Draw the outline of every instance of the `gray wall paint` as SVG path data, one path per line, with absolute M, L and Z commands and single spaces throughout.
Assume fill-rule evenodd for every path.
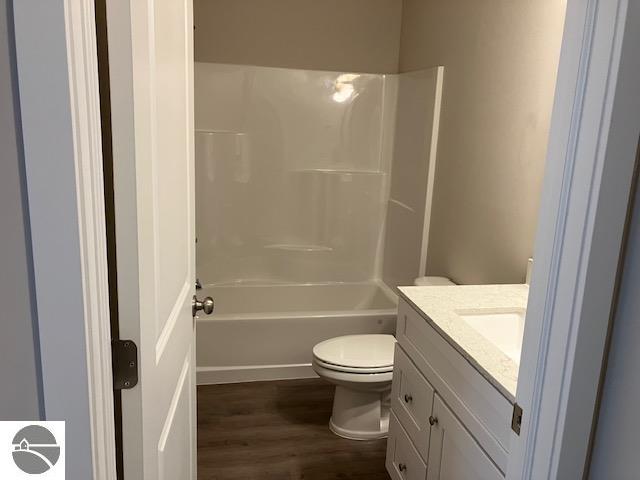
M 195 35 L 194 40 L 195 60 L 201 62 L 226 63 L 305 69 L 383 73 L 397 73 L 400 35 L 402 0 L 194 0 Z
M 2 390 L 0 401 L 0 420 L 32 420 L 41 418 L 40 383 L 35 334 L 35 313 L 31 302 L 32 284 L 31 263 L 28 230 L 28 217 L 19 126 L 17 85 L 15 73 L 15 57 L 10 0 L 0 0 L 0 210 L 1 225 L 0 232 L 0 324 L 2 328 L 0 335 L 0 383 Z
M 87 155 L 87 149 L 74 149 L 74 132 L 70 127 L 75 112 L 83 122 L 85 112 L 81 102 L 72 102 L 70 84 L 84 81 L 77 61 L 69 70 L 68 26 L 69 3 L 64 0 L 17 0 L 13 2 L 17 60 L 20 83 L 20 108 L 29 201 L 29 213 L 37 306 L 39 336 L 48 340 L 40 344 L 43 389 L 45 393 L 45 412 L 47 419 L 65 419 L 66 449 L 74 454 L 67 457 L 67 476 L 71 479 L 90 479 L 93 471 L 89 382 L 94 379 L 88 375 L 87 339 L 84 320 L 85 312 L 82 276 L 81 242 L 76 185 L 78 155 Z M 74 6 L 74 15 L 81 13 Z M 72 56 L 82 55 L 77 50 Z
M 640 416 L 637 409 L 640 404 L 640 294 L 640 213 L 640 188 L 636 194 L 634 211 L 631 224 L 621 286 L 616 315 L 614 321 L 609 355 L 592 455 L 590 478 L 596 480 L 604 479 L 633 480 L 638 478 L 640 470 L 640 458 L 638 444 L 638 433 L 640 429 Z
M 527 258 L 532 255 L 554 89 L 563 25 L 565 2 L 554 0 L 449 0 L 403 0 L 400 71 L 404 72 L 441 65 L 445 68 L 428 257 L 427 274 L 447 276 L 460 283 L 511 283 L 525 281 Z

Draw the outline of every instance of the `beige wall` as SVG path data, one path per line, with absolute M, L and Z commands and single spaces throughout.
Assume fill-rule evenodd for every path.
M 427 273 L 447 276 L 460 283 L 500 283 L 524 281 L 527 259 L 532 253 L 564 11 L 564 0 L 454 0 L 448 1 L 420 0 L 195 0 L 195 61 L 310 69 L 388 73 L 412 71 L 441 65 L 445 67 L 444 88 Z
M 400 35 L 402 0 L 194 0 L 195 34 L 195 60 L 202 62 L 228 63 L 306 69 L 384 73 L 397 73 Z
M 445 67 L 444 88 L 427 270 L 429 274 L 448 276 L 460 283 L 500 283 L 524 281 L 527 258 L 532 255 L 541 183 L 564 12 L 564 2 L 560 0 L 449 0 L 404 0 L 400 63 L 400 72 L 440 65 Z

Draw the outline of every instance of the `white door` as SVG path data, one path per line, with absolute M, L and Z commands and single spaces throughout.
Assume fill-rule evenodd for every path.
M 196 480 L 196 447 L 195 332 L 191 309 L 195 278 L 193 79 L 193 25 L 191 0 L 114 0 L 107 2 L 107 18 L 112 115 L 118 294 L 120 338 L 134 340 L 138 346 L 139 384 L 132 389 L 122 391 L 124 471 L 126 480 Z
M 465 480 L 469 479 L 482 480 L 503 480 L 503 475 L 471 435 L 444 403 L 437 393 L 434 397 L 433 411 L 432 415 L 437 421 L 432 428 L 427 471 L 427 480 Z

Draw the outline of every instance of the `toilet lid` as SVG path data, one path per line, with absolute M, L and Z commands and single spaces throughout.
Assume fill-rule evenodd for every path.
M 396 341 L 392 335 L 380 334 L 371 334 L 367 335 L 352 335 L 333 338 L 317 344 L 313 349 L 313 354 L 317 359 L 330 364 L 354 368 L 366 368 L 389 367 L 393 366 L 394 348 Z

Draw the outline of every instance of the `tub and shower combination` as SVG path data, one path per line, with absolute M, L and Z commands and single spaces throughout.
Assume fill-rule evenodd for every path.
M 198 296 L 212 296 L 216 305 L 214 315 L 197 319 L 197 360 L 199 384 L 311 377 L 312 346 L 323 340 L 340 335 L 364 333 L 394 333 L 396 297 L 380 279 L 383 228 L 389 189 L 391 126 L 393 122 L 394 83 L 389 76 L 199 63 L 195 66 L 196 146 L 196 184 L 197 274 L 203 287 Z

